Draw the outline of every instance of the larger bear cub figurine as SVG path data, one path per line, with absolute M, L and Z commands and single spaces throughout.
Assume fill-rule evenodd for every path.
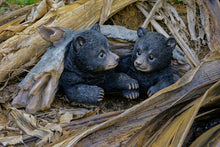
M 119 57 L 115 54 L 110 51 L 108 42 L 107 38 L 103 36 L 100 32 L 100 27 L 97 23 L 89 30 L 81 31 L 77 33 L 67 47 L 64 60 L 64 70 L 61 76 L 60 81 L 60 86 L 64 91 L 68 99 L 79 102 L 89 104 L 96 104 L 104 97 L 104 92 L 122 92 L 124 96 L 130 98 L 129 96 L 132 95 L 135 97 L 137 97 L 139 93 L 135 91 L 128 91 L 139 88 L 138 82 L 130 77 L 124 73 L 119 73 L 111 72 L 111 69 L 115 68 L 118 64 Z
M 146 95 L 150 96 L 162 89 L 172 84 L 173 84 L 173 72 L 171 66 L 172 52 L 176 45 L 176 40 L 172 37 L 167 38 L 161 34 L 156 32 L 148 32 L 144 27 L 139 27 L 137 31 L 138 38 L 134 46 L 134 50 L 132 56 L 128 56 L 120 60 L 119 65 L 117 69 L 121 72 L 124 72 L 139 82 L 140 89 L 139 90 L 142 95 Z

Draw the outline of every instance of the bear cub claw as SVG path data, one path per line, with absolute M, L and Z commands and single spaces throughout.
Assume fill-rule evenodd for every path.
M 139 97 L 139 91 L 135 90 L 126 90 L 122 91 L 123 96 L 128 99 L 135 99 Z
M 133 79 L 129 82 L 131 83 L 127 83 L 129 84 L 128 89 L 130 90 L 134 90 L 139 88 L 139 85 L 137 81 Z

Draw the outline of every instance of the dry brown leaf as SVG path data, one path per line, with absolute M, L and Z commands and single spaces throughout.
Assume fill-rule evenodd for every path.
M 47 12 L 51 11 L 55 11 L 60 7 L 64 6 L 64 5 L 63 1 L 61 1 L 58 3 L 54 2 L 56 1 L 50 0 L 43 0 L 43 2 L 42 0 L 36 8 L 35 7 L 31 9 L 33 10 L 31 12 L 27 17 L 27 21 L 23 24 L 27 24 L 32 23 L 44 16 Z
M 37 122 L 36 118 L 32 115 L 25 112 L 21 110 L 17 110 L 17 109 L 12 107 L 11 110 L 10 114 L 15 121 L 19 128 L 25 132 L 27 134 L 31 136 L 34 136 L 40 138 L 41 140 L 37 145 L 41 146 L 41 145 L 46 143 L 48 141 L 55 141 L 57 140 L 57 136 L 59 136 L 62 130 L 59 124 L 49 124 L 44 127 L 40 126 Z
M 218 125 L 217 125 L 214 127 L 210 129 L 204 133 L 193 142 L 190 146 L 191 147 L 199 146 L 197 147 L 205 146 L 216 147 L 220 146 L 220 124 Z
M 113 0 L 104 0 L 103 3 L 103 5 L 100 16 L 99 24 L 104 24 L 104 22 L 108 19 L 110 12 L 111 7 Z
M 7 119 L 5 115 L 1 113 L 0 114 L 0 131 L 4 128 L 5 128 L 7 123 Z M 0 137 L 1 137 L 1 136 L 0 135 Z
M 73 117 L 73 113 L 69 112 L 63 112 L 65 113 L 61 115 L 60 120 L 60 124 L 63 125 L 70 123 L 70 121 L 71 121 Z
M 193 50 L 189 47 L 188 42 L 189 42 L 188 39 L 183 31 L 178 28 L 179 25 L 176 25 L 174 24 L 178 22 L 172 21 L 174 22 L 170 21 L 169 17 L 173 18 L 173 20 L 175 20 L 173 16 L 172 15 L 174 14 L 176 19 L 180 21 L 182 25 L 182 26 L 186 26 L 185 25 L 180 17 L 179 16 L 175 9 L 172 6 L 168 4 L 166 4 L 165 6 L 164 4 L 164 9 L 166 13 L 165 13 L 162 11 L 160 11 L 161 15 L 163 15 L 165 20 L 165 23 L 172 34 L 176 39 L 183 52 L 185 53 L 186 57 L 186 58 L 188 62 L 191 66 L 192 67 L 196 67 L 198 66 L 200 62 L 197 56 Z M 167 13 L 170 15 L 165 15 Z
M 84 108 L 73 108 L 69 109 L 65 109 L 60 111 L 59 114 L 61 115 L 60 119 L 60 123 L 62 126 L 67 124 L 70 123 L 71 120 L 75 119 L 79 119 L 83 117 L 85 115 L 90 112 L 90 111 Z
M 21 16 L 23 17 L 17 17 L 19 18 L 15 19 L 4 25 L 0 26 L 0 39 L 1 41 L 5 39 L 6 40 L 17 33 L 22 31 L 27 27 L 21 24 L 20 23 L 25 20 L 25 16 Z M 3 54 L 7 54 L 7 52 L 11 52 L 13 50 L 7 50 L 7 51 L 0 53 L 0 55 Z M 0 62 L 2 58 L 0 56 Z
M 191 0 L 187 1 L 187 14 L 188 26 L 191 37 L 191 40 L 197 40 L 196 33 L 195 33 L 196 17 L 196 2 L 194 0 Z
M 36 21 L 38 19 L 45 15 L 48 11 L 47 7 L 47 3 L 45 2 L 48 0 L 43 0 L 43 2 L 42 0 L 36 8 L 35 7 L 31 9 L 33 10 L 31 12 L 27 17 L 27 22 L 26 20 L 25 24 Z
M 4 146 L 15 145 L 21 143 L 23 143 L 23 139 L 22 136 L 11 136 L 9 137 L 1 137 L 0 140 L 0 144 L 1 142 Z
M 208 41 L 210 40 L 209 45 L 209 46 L 212 51 L 220 49 L 220 15 L 220 4 L 219 0 L 203 0 L 199 1 L 202 5 L 201 9 L 203 10 L 205 18 L 205 22 L 203 26 L 207 35 Z
M 144 143 L 145 141 L 144 146 L 182 146 L 183 143 L 188 133 L 199 110 L 202 105 L 203 101 L 204 102 L 211 97 L 216 96 L 219 98 L 220 97 L 220 93 L 216 91 L 218 91 L 220 87 L 220 81 L 218 81 L 218 82 L 208 89 L 202 97 L 193 102 L 187 106 L 189 108 L 186 110 L 184 109 L 179 112 L 179 114 L 177 111 L 176 115 L 171 118 L 172 119 L 168 121 L 166 125 L 158 130 L 157 137 L 154 136 L 150 138 L 145 138 Z M 156 121 L 160 121 L 158 120 L 153 120 Z M 147 128 L 146 131 L 147 132 L 148 132 Z
M 163 2 L 163 0 L 157 0 L 157 1 L 153 7 L 150 13 L 149 14 L 149 15 L 145 21 L 144 22 L 142 26 L 143 27 L 147 28 L 147 27 L 149 23 L 152 19 L 156 11 L 162 6 Z

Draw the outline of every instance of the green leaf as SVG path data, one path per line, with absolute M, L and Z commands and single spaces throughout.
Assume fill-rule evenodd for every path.
M 0 10 L 4 10 L 8 8 L 6 7 L 0 7 Z

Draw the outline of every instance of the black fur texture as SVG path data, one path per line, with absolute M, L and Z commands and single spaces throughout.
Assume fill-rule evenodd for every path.
M 171 66 L 172 52 L 176 45 L 176 40 L 172 37 L 167 38 L 161 34 L 156 32 L 148 32 L 145 28 L 139 27 L 137 31 L 138 38 L 134 46 L 134 50 L 132 55 L 122 58 L 119 62 L 119 66 L 117 67 L 117 71 L 124 72 L 128 74 L 131 77 L 137 80 L 140 86 L 139 91 L 142 95 L 146 95 L 150 96 L 154 94 L 158 91 L 172 84 L 173 84 L 173 72 Z
M 61 76 L 59 83 L 65 94 L 69 100 L 83 103 L 88 104 L 97 104 L 104 97 L 104 92 L 118 92 L 125 91 L 134 90 L 138 88 L 138 82 L 130 77 L 124 73 L 114 73 L 111 69 L 115 68 L 118 64 L 119 57 L 115 54 L 110 51 L 108 42 L 107 38 L 103 36 L 100 32 L 100 26 L 96 23 L 90 30 L 82 31 L 76 34 L 70 43 L 68 44 L 64 60 L 64 70 Z M 123 96 L 127 97 L 128 93 L 134 95 L 138 95 L 136 91 L 130 93 L 126 92 Z

